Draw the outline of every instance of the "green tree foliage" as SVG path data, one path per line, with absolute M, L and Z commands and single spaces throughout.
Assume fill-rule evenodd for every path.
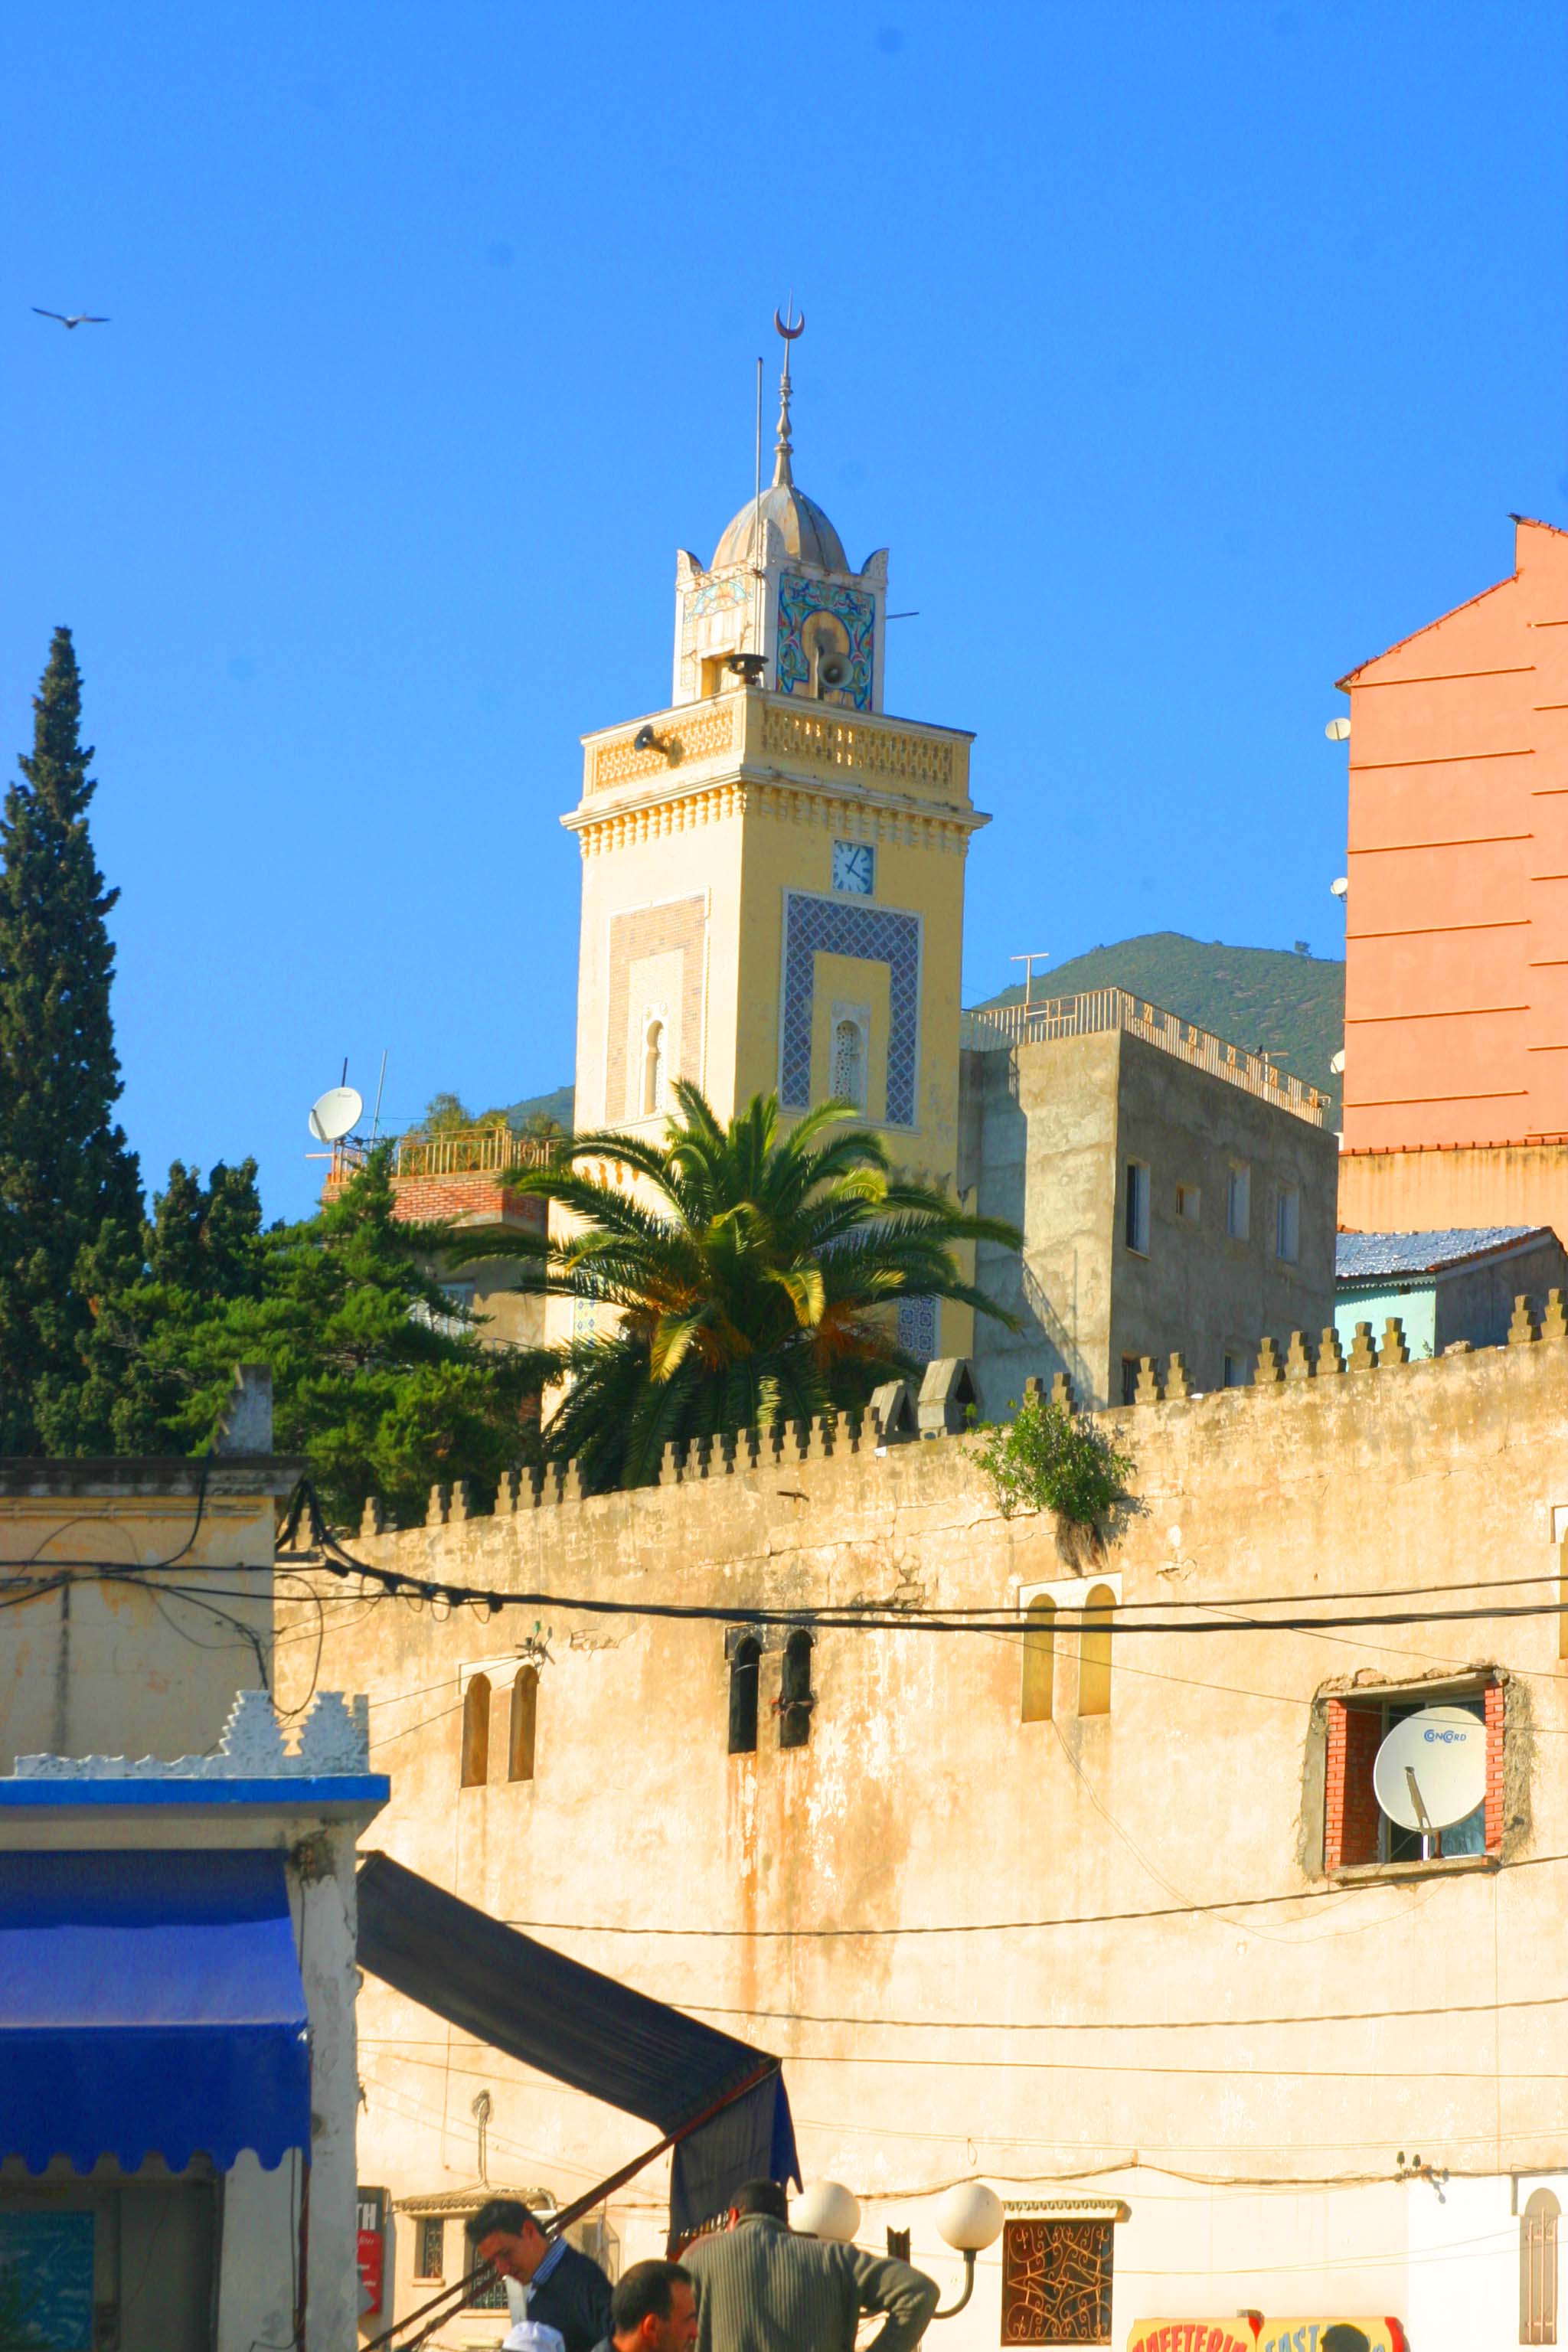
M 1021 1509 L 1053 1512 L 1077 1526 L 1098 1531 L 1124 1498 L 1124 1487 L 1134 1465 L 1092 1422 L 1039 1394 L 1028 1396 L 1011 1424 L 984 1424 L 986 1440 L 977 1457 L 989 1476 L 1004 1517 L 1011 1517 Z
M 136 1378 L 174 1402 L 163 1420 L 174 1451 L 198 1451 L 207 1444 L 224 1407 L 237 1361 L 268 1365 L 272 1369 L 276 1450 L 304 1456 L 330 1517 L 351 1527 L 373 1493 L 401 1520 L 423 1517 L 431 1485 L 466 1476 L 490 1486 L 530 1450 L 539 1370 L 523 1352 L 482 1348 L 477 1330 L 426 1270 L 451 1244 L 447 1228 L 398 1222 L 384 1146 L 314 1218 L 261 1232 L 251 1244 L 247 1206 L 234 1197 L 215 1204 L 209 1188 L 204 1214 L 171 1220 L 170 1254 L 214 1246 L 215 1207 L 219 1207 L 235 1286 L 226 1297 L 170 1286 L 163 1291 L 163 1309 L 144 1325 Z
M 113 953 L 105 921 L 119 895 L 103 885 L 88 834 L 87 813 L 96 787 L 88 772 L 94 753 L 79 742 L 80 678 L 68 630 L 57 629 L 35 709 L 35 740 L 0 814 L 0 1453 L 34 1453 L 44 1443 L 39 1418 L 80 1375 L 80 1349 L 90 1322 L 90 1283 L 104 1267 L 135 1253 L 141 1208 L 138 1165 L 110 1112 L 122 1089 L 109 1010 Z
M 566 1213 L 553 1237 L 500 1234 L 486 1253 L 531 1261 L 531 1287 L 595 1305 L 605 1327 L 543 1359 L 565 1389 L 542 1435 L 548 1459 L 578 1461 L 591 1488 L 645 1483 L 657 1475 L 665 1444 L 862 1404 L 877 1383 L 916 1369 L 895 1339 L 896 1309 L 903 1299 L 944 1298 L 1011 1320 L 962 1276 L 954 1246 L 981 1239 L 1019 1246 L 1011 1226 L 964 1214 L 945 1192 L 894 1176 L 879 1137 L 851 1125 L 852 1107 L 830 1102 L 781 1132 L 777 1098 L 758 1097 L 725 1127 L 693 1085 L 677 1084 L 678 1110 L 661 1144 L 610 1131 L 574 1138 L 549 1168 L 511 1171 L 506 1182 Z M 609 1160 L 636 1180 L 630 1186 L 600 1181 L 582 1164 Z
M 53 1383 L 40 1412 L 40 1437 L 48 1451 L 62 1454 L 167 1454 L 185 1451 L 181 1421 L 190 1388 L 179 1358 L 179 1341 L 230 1300 L 259 1297 L 267 1266 L 254 1159 L 232 1168 L 219 1162 L 204 1186 L 198 1172 L 177 1161 L 134 1250 L 109 1243 L 89 1251 L 79 1264 L 92 1319 L 81 1344 L 81 1377 Z M 166 1331 L 169 1342 L 154 1350 L 153 1341 Z

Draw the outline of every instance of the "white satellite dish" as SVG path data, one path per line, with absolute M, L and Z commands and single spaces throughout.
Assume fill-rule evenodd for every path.
M 1351 719 L 1342 714 L 1336 717 L 1327 723 L 1324 732 L 1329 740 L 1342 743 L 1349 740 L 1351 733 Z
M 1345 1055 L 1342 1048 L 1331 1057 L 1330 1066 L 1331 1074 L 1338 1076 L 1343 1075 L 1345 1064 Z
M 1484 1801 L 1487 1780 L 1486 1726 L 1481 1718 L 1458 1706 L 1434 1706 L 1404 1719 L 1391 1730 L 1379 1748 L 1373 1765 L 1373 1789 L 1380 1809 L 1393 1821 L 1411 1832 L 1434 1832 L 1463 1821 Z
M 1334 879 L 1330 885 L 1331 894 L 1342 901 L 1348 898 L 1349 884 L 1348 877 L 1342 876 Z
M 310 1132 L 319 1142 L 334 1143 L 351 1133 L 363 1115 L 363 1102 L 358 1091 L 348 1086 L 339 1086 L 325 1092 L 311 1108 L 308 1121 Z

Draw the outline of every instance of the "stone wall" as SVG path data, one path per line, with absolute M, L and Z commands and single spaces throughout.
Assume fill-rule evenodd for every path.
M 1512 2174 L 1568 2166 L 1555 1947 L 1562 1913 L 1568 1728 L 1555 1614 L 1419 1620 L 1419 1612 L 1557 1601 L 1568 1491 L 1568 1319 L 1520 1313 L 1509 1348 L 1414 1363 L 1362 1340 L 1360 1370 L 1297 1340 L 1256 1387 L 1119 1409 L 1101 1422 L 1134 1459 L 1131 1509 L 1102 1547 L 1043 1516 L 1001 1517 L 970 1436 L 829 1452 L 833 1433 L 654 1488 L 447 1519 L 350 1547 L 406 1578 L 517 1597 L 518 1606 L 357 1599 L 353 1583 L 325 1579 L 279 1643 L 285 1699 L 311 1676 L 370 1692 L 374 1762 L 394 1777 L 379 1841 L 407 1864 L 589 1962 L 784 2055 L 808 2174 L 844 2178 L 868 2200 L 864 2242 L 912 2220 L 918 2258 L 953 2281 L 923 2200 L 944 2180 L 977 2172 L 1024 2197 L 1119 2194 L 1134 2215 L 1117 2241 L 1136 2310 L 1206 2310 L 1193 2263 L 1215 2264 L 1215 2295 L 1299 2309 L 1302 2247 L 1357 2246 L 1367 2203 L 1366 2271 L 1335 2270 L 1336 2308 L 1401 2308 L 1386 2267 L 1407 2156 L 1492 2183 L 1482 2228 Z M 373 1983 L 362 2000 L 362 2177 L 425 2195 L 476 2178 L 475 2095 L 490 2090 L 489 2177 L 547 2180 L 564 2196 L 634 2152 L 647 2129 L 527 2075 Z M 1331 1869 L 1325 1796 L 1331 1700 L 1478 1691 L 1487 1683 L 1507 1708 L 1496 1851 L 1440 1863 Z M 729 1753 L 728 1612 L 875 1602 L 908 1619 L 907 1630 L 816 1629 L 807 1743 L 779 1744 L 784 1626 L 764 1629 L 758 1748 Z M 1043 1596 L 1061 1609 L 1049 1717 L 1021 1721 L 1022 1607 Z M 1114 1604 L 1109 1712 L 1082 1713 L 1081 1610 L 1091 1598 Z M 628 2259 L 658 2242 L 658 2177 L 629 2189 L 612 2214 Z M 531 1779 L 507 1778 L 511 1681 L 536 1673 Z M 491 1736 L 483 1780 L 462 1787 L 461 1732 L 476 1675 Z M 1018 1612 L 1019 1631 L 923 1631 L 931 1610 Z M 955 2344 L 995 2339 L 997 2277 L 992 2258 Z M 1194 2200 L 1214 2198 L 1232 2214 L 1193 2252 Z M 1232 2273 L 1276 2263 L 1278 2281 L 1240 2291 Z M 1247 2215 L 1245 2253 L 1215 2252 Z

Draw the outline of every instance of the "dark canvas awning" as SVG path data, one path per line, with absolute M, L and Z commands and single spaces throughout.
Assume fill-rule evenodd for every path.
M 361 1966 L 474 2037 L 572 2087 L 675 2135 L 733 2094 L 739 2094 L 677 2145 L 674 2157 L 670 2228 L 676 2235 L 714 2216 L 743 2179 L 765 2175 L 782 2182 L 800 2178 L 793 2126 L 778 2060 L 534 1941 L 377 1853 L 362 1860 L 358 1881 Z
M 35 2172 L 58 2155 L 84 2172 L 103 2156 L 132 2169 L 153 2154 L 180 2170 L 198 2153 L 225 2171 L 248 2148 L 270 2169 L 289 2147 L 309 2148 L 310 2111 L 306 2009 L 280 1854 L 263 1851 L 124 1851 L 0 1853 L 0 2156 L 17 2155 Z

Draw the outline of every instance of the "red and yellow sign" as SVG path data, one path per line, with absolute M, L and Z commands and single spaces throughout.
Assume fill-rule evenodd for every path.
M 1228 2319 L 1155 2319 L 1138 2322 L 1129 2338 L 1128 2352 L 1257 2352 L 1251 2328 L 1246 2318 L 1233 2316 Z
M 1226 2319 L 1152 2319 L 1137 2322 L 1129 2337 L 1127 2352 L 1407 2352 L 1406 2338 L 1397 2319 L 1299 2317 L 1263 2320 L 1258 2330 L 1245 2315 Z
M 1406 2352 L 1406 2339 L 1398 2320 L 1390 2318 L 1266 2318 L 1258 2338 L 1257 2352 Z

